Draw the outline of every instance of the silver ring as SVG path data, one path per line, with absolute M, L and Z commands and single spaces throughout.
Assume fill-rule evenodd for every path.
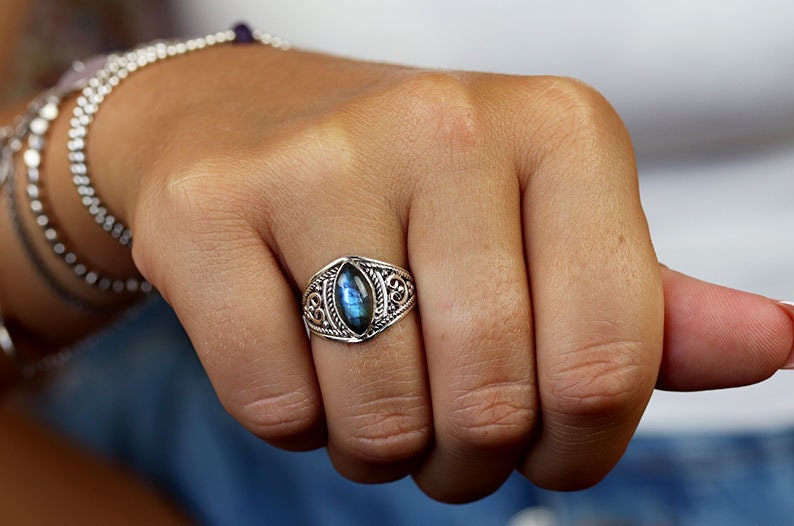
M 349 256 L 335 260 L 312 277 L 302 297 L 303 316 L 307 329 L 324 338 L 352 343 L 363 342 L 379 334 L 405 316 L 416 303 L 416 290 L 413 278 L 408 271 L 384 262 L 358 256 Z

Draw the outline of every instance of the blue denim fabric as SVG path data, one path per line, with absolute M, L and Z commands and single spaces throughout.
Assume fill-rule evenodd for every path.
M 541 491 L 519 476 L 513 476 L 496 494 L 475 503 L 456 506 L 437 503 L 424 496 L 409 479 L 385 485 L 367 486 L 346 481 L 334 471 L 323 450 L 307 453 L 292 453 L 276 450 L 246 432 L 224 412 L 171 309 L 157 300 L 84 348 L 72 363 L 35 396 L 32 405 L 41 417 L 67 436 L 123 464 L 161 487 L 202 523 L 212 525 L 312 524 L 335 525 L 414 525 L 418 524 L 501 525 L 526 507 L 543 506 L 554 516 L 553 526 L 639 525 L 768 526 L 794 524 L 794 429 L 756 436 L 690 436 L 635 438 L 617 469 L 595 488 L 570 494 Z

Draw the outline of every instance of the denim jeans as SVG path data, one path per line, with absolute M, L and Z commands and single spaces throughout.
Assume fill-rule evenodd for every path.
M 498 492 L 473 504 L 459 505 L 438 504 L 423 495 L 409 478 L 394 483 L 369 486 L 350 482 L 335 473 L 323 450 L 295 454 L 274 449 L 242 429 L 221 407 L 172 310 L 158 299 L 128 316 L 123 322 L 83 346 L 73 361 L 35 394 L 30 404 L 39 416 L 62 434 L 122 464 L 161 488 L 201 523 L 213 525 L 312 524 L 414 525 L 421 524 L 478 525 L 528 524 L 550 526 L 661 525 L 713 526 L 794 525 L 794 429 L 783 429 L 763 434 L 635 437 L 618 467 L 598 486 L 581 492 L 561 493 L 540 490 L 518 475 L 512 476 Z M 542 509 L 545 522 L 519 521 L 526 508 Z

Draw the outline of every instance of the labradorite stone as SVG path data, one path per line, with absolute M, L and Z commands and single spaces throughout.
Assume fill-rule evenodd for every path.
M 349 263 L 345 263 L 341 268 L 337 276 L 334 291 L 337 310 L 344 323 L 357 335 L 363 335 L 370 326 L 373 314 L 373 292 L 367 279 L 357 267 Z

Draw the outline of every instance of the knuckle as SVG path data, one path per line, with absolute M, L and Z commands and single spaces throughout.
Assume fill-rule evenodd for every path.
M 337 113 L 318 117 L 275 139 L 268 144 L 262 156 L 259 170 L 265 180 L 258 188 L 248 188 L 251 195 L 265 195 L 266 202 L 272 210 L 264 210 L 258 220 L 265 223 L 258 229 L 269 231 L 276 237 L 293 236 L 295 223 L 309 220 L 301 211 L 311 211 L 314 217 L 332 217 L 339 213 L 340 207 L 349 205 L 350 192 L 368 190 L 378 184 L 377 179 L 383 174 L 377 170 L 369 171 L 362 169 L 362 145 L 351 136 L 350 127 Z M 386 199 L 383 194 L 372 192 L 369 196 L 374 207 L 380 204 L 379 199 Z
M 531 382 L 525 379 L 521 380 L 492 383 L 461 391 L 453 400 L 452 407 L 448 414 L 448 420 L 458 441 L 467 446 L 482 449 L 488 449 L 506 447 L 523 443 L 532 431 L 536 420 L 536 411 L 534 403 L 534 388 Z
M 242 204 L 248 200 L 245 193 L 228 172 L 229 159 L 203 159 L 170 174 L 159 193 L 158 206 L 172 217 L 179 217 L 181 227 L 194 228 L 202 232 L 210 222 L 214 225 L 226 219 L 240 219 L 245 208 Z
M 552 77 L 544 79 L 541 85 L 543 91 L 542 102 L 553 114 L 561 116 L 563 120 L 581 126 L 586 129 L 595 128 L 604 116 L 614 114 L 612 107 L 596 89 L 580 80 L 564 77 Z
M 452 433 L 462 444 L 479 448 L 503 447 L 526 439 L 536 423 L 536 385 L 531 363 L 532 335 L 529 301 L 525 286 L 519 280 L 524 280 L 508 267 L 501 271 L 497 261 L 495 271 L 485 276 L 471 278 L 472 291 L 489 289 L 489 303 L 473 309 L 454 301 L 443 304 L 437 329 L 433 331 L 437 344 L 452 348 L 457 359 L 449 364 L 451 370 L 450 397 L 446 404 L 445 421 Z
M 252 227 L 246 212 L 251 209 L 247 204 L 250 198 L 240 185 L 235 184 L 234 175 L 227 172 L 231 163 L 225 163 L 218 159 L 204 159 L 170 173 L 167 177 L 147 186 L 139 201 L 135 216 L 136 220 L 135 229 L 136 243 L 145 245 L 138 254 L 144 259 L 147 252 L 165 246 L 199 250 L 206 253 L 219 252 L 222 247 L 241 238 L 245 238 Z
M 345 435 L 342 439 L 342 447 L 353 457 L 369 463 L 390 463 L 412 458 L 423 452 L 428 445 L 432 434 L 430 416 L 425 398 L 418 396 L 397 396 L 399 397 L 383 398 L 358 405 L 355 414 L 346 416 L 342 424 L 345 430 Z
M 435 152 L 442 149 L 446 153 L 465 153 L 477 148 L 481 141 L 481 127 L 478 121 L 474 97 L 468 84 L 461 78 L 451 73 L 441 72 L 422 72 L 400 82 L 395 89 L 393 100 L 398 106 L 401 116 L 406 119 L 405 126 L 411 132 L 410 136 L 423 138 L 423 145 Z
M 356 173 L 355 167 L 356 161 L 355 153 L 356 149 L 346 125 L 340 115 L 333 113 L 319 116 L 303 124 L 297 129 L 267 144 L 266 151 L 268 160 L 265 170 L 273 174 L 271 178 L 277 189 L 287 194 L 293 193 L 296 186 L 304 184 L 303 189 L 309 190 L 313 188 L 328 189 Z M 291 173 L 291 177 L 278 177 L 287 170 Z
M 543 123 L 545 133 L 553 145 L 567 147 L 574 145 L 586 147 L 600 144 L 617 136 L 628 141 L 628 134 L 622 121 L 610 103 L 595 89 L 589 85 L 576 79 L 561 77 L 548 77 L 541 84 L 542 93 L 539 106 L 544 116 Z
M 133 227 L 135 235 L 132 251 L 133 260 L 140 272 L 169 300 L 168 284 L 178 270 L 172 264 L 175 257 L 189 253 L 201 254 L 209 266 L 222 264 L 228 259 L 229 247 L 248 242 L 251 225 L 242 211 L 249 209 L 244 205 L 243 196 L 229 184 L 220 180 L 222 171 L 215 163 L 202 162 L 174 173 L 165 180 L 149 185 L 138 200 Z
M 574 351 L 570 353 L 575 364 L 562 369 L 549 379 L 548 395 L 544 398 L 554 413 L 573 420 L 582 418 L 587 419 L 613 418 L 634 412 L 645 405 L 655 383 L 656 370 L 641 357 L 648 355 L 648 346 L 642 341 L 620 341 L 607 343 L 592 344 Z
M 221 399 L 221 403 L 232 416 L 244 427 L 255 435 L 266 440 L 278 440 L 300 435 L 313 427 L 321 419 L 322 411 L 311 389 L 298 389 L 284 392 L 260 394 L 253 399 L 245 401 Z

